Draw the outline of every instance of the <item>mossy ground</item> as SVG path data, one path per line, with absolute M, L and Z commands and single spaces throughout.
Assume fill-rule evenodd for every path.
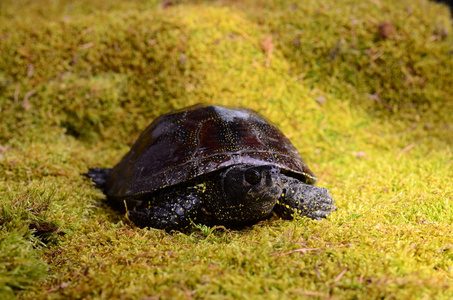
M 333 1 L 174 1 L 162 3 L 155 1 L 8 1 L 0 1 L 0 298 L 34 299 L 46 298 L 157 299 L 184 298 L 215 299 L 291 298 L 374 299 L 453 299 L 453 121 L 453 29 L 447 7 L 426 1 L 355 0 Z M 262 112 L 288 135 L 319 179 L 319 185 L 329 188 L 339 208 L 331 217 L 320 222 L 304 219 L 294 221 L 270 220 L 240 231 L 199 227 L 189 234 L 168 234 L 160 230 L 135 228 L 105 204 L 103 194 L 81 175 L 90 166 L 110 167 L 122 157 L 144 127 L 161 113 L 200 102 L 245 106 Z

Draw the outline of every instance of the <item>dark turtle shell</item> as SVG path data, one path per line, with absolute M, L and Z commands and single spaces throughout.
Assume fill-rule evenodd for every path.
M 191 107 L 171 112 L 161 116 L 148 126 L 122 160 L 111 170 L 106 188 L 105 194 L 116 197 L 127 197 L 149 192 L 184 182 L 231 165 L 244 164 L 262 165 L 271 164 L 289 172 L 295 177 L 308 184 L 314 184 L 317 180 L 315 176 L 304 162 L 295 148 L 279 129 L 252 110 L 243 108 L 231 108 L 220 106 L 207 106 L 199 104 Z

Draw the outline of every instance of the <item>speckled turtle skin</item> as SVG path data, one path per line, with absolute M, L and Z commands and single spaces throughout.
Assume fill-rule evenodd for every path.
M 92 168 L 87 174 L 104 192 L 112 203 L 122 204 L 126 203 L 128 218 L 138 226 L 159 228 L 170 230 L 181 230 L 188 227 L 192 222 L 208 225 L 223 225 L 231 227 L 240 227 L 253 224 L 269 217 L 274 213 L 283 218 L 291 219 L 296 215 L 320 219 L 337 209 L 326 188 L 313 187 L 318 179 L 305 163 L 295 148 L 279 129 L 256 112 L 245 108 L 208 105 L 196 105 L 163 115 L 150 124 L 140 136 L 131 149 L 114 168 Z

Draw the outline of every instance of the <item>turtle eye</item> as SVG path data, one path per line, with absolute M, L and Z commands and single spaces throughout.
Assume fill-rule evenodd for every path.
M 245 180 L 250 184 L 254 185 L 260 182 L 261 180 L 261 174 L 255 170 L 247 170 L 245 174 Z

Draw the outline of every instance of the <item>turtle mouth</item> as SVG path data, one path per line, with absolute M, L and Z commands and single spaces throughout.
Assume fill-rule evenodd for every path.
M 266 215 L 272 211 L 276 203 L 276 201 L 274 202 L 263 202 L 258 205 L 256 205 L 258 209 L 264 213 Z
M 217 219 L 221 222 L 225 222 L 229 223 L 234 222 L 244 222 L 252 224 L 260 220 L 266 219 L 271 214 L 276 203 L 276 200 L 274 203 L 270 202 L 264 202 L 258 203 L 251 205 L 245 205 L 233 206 L 223 209 L 221 214 L 214 214 L 216 219 Z
M 250 190 L 249 189 L 248 196 L 249 203 L 265 205 L 263 204 L 268 203 L 275 203 L 273 204 L 274 206 L 279 196 L 282 192 L 282 188 L 280 183 L 279 182 L 272 186 L 268 186 L 263 188 L 258 191 L 254 191 Z

